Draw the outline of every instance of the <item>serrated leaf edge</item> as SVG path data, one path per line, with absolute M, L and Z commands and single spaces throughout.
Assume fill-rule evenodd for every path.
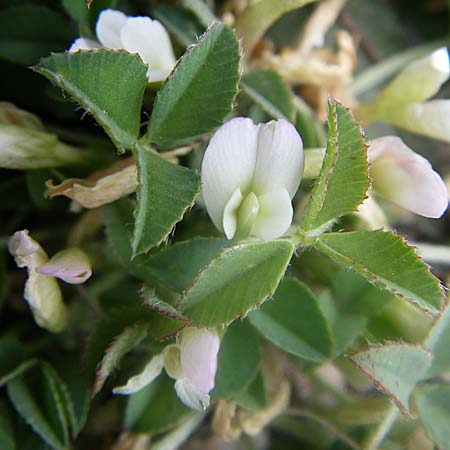
M 419 348 L 425 351 L 430 357 L 430 362 L 432 361 L 433 355 L 432 351 L 420 344 L 397 342 L 387 342 L 383 344 L 374 344 L 365 349 L 359 351 L 345 356 L 373 381 L 376 387 L 390 397 L 403 413 L 412 418 L 413 418 L 408 405 L 404 405 L 396 395 L 391 390 L 384 386 L 382 382 L 368 369 L 353 358 L 359 355 L 368 353 L 379 348 L 394 347 L 402 347 L 406 346 L 415 348 Z M 411 398 L 412 391 L 410 395 Z

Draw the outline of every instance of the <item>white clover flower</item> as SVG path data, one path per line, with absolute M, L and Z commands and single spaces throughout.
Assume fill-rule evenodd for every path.
M 60 332 L 66 327 L 68 320 L 67 308 L 63 301 L 62 294 L 58 284 L 54 277 L 58 277 L 69 283 L 82 283 L 91 275 L 91 268 L 87 257 L 80 249 L 69 249 L 56 255 L 50 260 L 40 244 L 30 236 L 28 230 L 16 231 L 9 241 L 9 251 L 15 259 L 17 266 L 21 268 L 26 267 L 28 271 L 28 276 L 25 286 L 24 297 L 29 304 L 38 325 L 53 332 Z
M 418 134 L 450 142 L 450 128 L 447 124 L 450 120 L 450 99 L 428 100 L 437 93 L 443 84 L 450 78 L 450 62 L 447 48 L 443 47 L 422 58 L 407 65 L 383 90 L 373 102 L 363 106 L 359 110 L 361 118 L 367 121 L 378 121 L 392 124 Z
M 201 170 L 202 194 L 208 212 L 213 222 L 218 229 L 224 232 L 228 239 L 254 236 L 266 240 L 276 239 L 284 234 L 292 224 L 293 210 L 291 201 L 297 190 L 303 174 L 304 164 L 303 143 L 294 126 L 287 121 L 282 119 L 264 124 L 256 125 L 248 118 L 235 118 L 221 126 L 214 134 L 205 152 Z
M 147 74 L 148 80 L 152 82 L 164 80 L 170 73 L 175 65 L 176 60 L 168 33 L 162 24 L 157 20 L 153 20 L 148 17 L 130 17 L 119 11 L 110 9 L 102 10 L 96 25 L 96 33 L 99 42 L 91 39 L 83 38 L 75 39 L 68 52 L 74 52 L 80 50 L 92 50 L 98 48 L 123 49 L 131 53 L 137 53 L 149 68 Z
M 153 357 L 145 367 L 141 373 L 129 379 L 126 385 L 114 389 L 113 393 L 129 395 L 135 393 L 149 384 L 156 379 L 164 368 L 169 376 L 176 379 L 175 389 L 180 400 L 189 407 L 198 410 L 205 410 L 209 405 L 210 401 L 209 392 L 214 388 L 217 365 L 217 359 L 220 343 L 218 332 L 204 328 L 190 327 L 182 331 L 177 344 L 167 346 L 163 352 Z
M 371 141 L 368 154 L 370 165 L 370 174 L 373 179 L 374 190 L 381 196 L 406 209 L 423 216 L 431 218 L 438 218 L 442 216 L 448 207 L 448 193 L 446 185 L 438 173 L 434 171 L 429 161 L 409 148 L 399 137 L 391 136 L 386 136 Z

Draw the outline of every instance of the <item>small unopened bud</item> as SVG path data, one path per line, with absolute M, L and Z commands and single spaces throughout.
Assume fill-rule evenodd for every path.
M 13 104 L 8 102 L 0 102 L 0 124 L 7 125 L 14 125 L 26 128 L 37 130 L 44 130 L 44 126 L 39 118 L 35 115 L 27 111 L 21 109 L 17 107 Z
M 56 254 L 46 263 L 40 266 L 36 269 L 39 274 L 56 277 L 70 284 L 79 284 L 83 283 L 92 275 L 92 271 L 89 259 L 85 252 L 78 248 L 70 248 L 61 251 Z
M 30 169 L 36 169 L 53 167 L 83 163 L 89 158 L 88 154 L 79 149 L 60 142 L 57 136 L 40 130 L 16 125 L 0 123 L 0 168 L 25 170 Z

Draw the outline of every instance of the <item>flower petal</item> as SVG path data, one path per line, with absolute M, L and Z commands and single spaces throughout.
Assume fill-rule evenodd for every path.
M 202 193 L 205 204 L 209 214 L 216 227 L 223 231 L 222 223 L 224 210 L 232 195 L 239 188 L 243 196 L 249 193 L 256 162 L 258 132 L 259 128 L 248 118 L 234 118 L 223 125 L 217 130 L 211 139 L 204 156 L 201 169 Z
M 178 396 L 183 403 L 189 407 L 201 411 L 207 409 L 210 403 L 210 398 L 208 394 L 203 392 L 198 389 L 186 378 L 183 378 L 176 381 L 175 385 L 175 389 Z
M 28 268 L 28 276 L 25 286 L 24 297 L 31 309 L 36 322 L 40 326 L 52 332 L 60 332 L 65 328 L 68 322 L 68 312 L 63 300 L 61 291 L 55 278 L 40 275 L 35 269 L 48 261 L 48 257 L 38 242 L 33 239 L 29 234 L 28 230 L 22 230 L 15 233 L 9 240 L 9 251 L 14 257 L 18 266 Z
M 123 13 L 119 11 L 111 9 L 105 9 L 100 14 L 96 26 L 96 33 L 100 42 L 104 47 L 112 49 L 122 49 L 123 45 L 120 37 L 120 33 L 127 20 L 127 16 Z
M 204 328 L 202 329 L 191 327 L 182 332 L 180 346 L 181 366 L 186 377 L 195 388 L 204 393 L 208 393 L 213 389 L 217 365 L 217 356 L 220 343 L 218 335 L 216 331 L 212 331 Z
M 120 32 L 121 40 L 124 49 L 132 53 L 138 53 L 144 62 L 150 66 L 149 71 L 149 81 L 157 81 L 165 79 L 175 65 L 176 61 L 169 35 L 164 27 L 159 21 L 150 19 L 149 17 L 129 17 Z
M 378 101 L 384 105 L 395 105 L 421 101 L 426 100 L 436 94 L 444 82 L 449 78 L 450 72 L 449 55 L 446 47 L 443 47 L 430 54 L 407 65 L 387 86 L 381 93 Z
M 450 128 L 448 124 L 450 120 L 450 100 L 446 99 L 441 99 L 420 103 L 422 102 L 414 103 L 394 108 L 385 119 L 386 122 L 391 123 L 414 133 L 445 141 L 450 143 Z
M 79 284 L 83 283 L 92 275 L 92 271 L 89 259 L 85 252 L 78 248 L 70 248 L 59 252 L 52 257 L 48 262 L 40 266 L 35 270 L 42 275 L 53 276 L 71 284 Z
M 252 235 L 265 240 L 273 240 L 283 235 L 289 228 L 292 222 L 293 214 L 293 210 L 290 195 L 286 189 L 280 188 L 262 195 L 258 197 L 259 205 L 259 212 L 252 230 Z
M 370 173 L 374 181 L 374 188 L 377 193 L 400 206 L 425 217 L 440 218 L 448 207 L 448 192 L 445 184 L 438 173 L 434 171 L 429 161 L 421 156 L 405 145 L 400 138 L 393 136 L 386 136 L 372 141 L 369 150 L 369 158 L 371 162 Z
M 91 50 L 96 49 L 101 47 L 100 43 L 92 39 L 84 38 L 78 38 L 73 42 L 68 50 L 71 53 L 82 50 Z
M 242 202 L 243 198 L 242 193 L 238 187 L 233 193 L 230 199 L 225 206 L 223 217 L 223 223 L 222 221 L 223 229 L 225 234 L 228 239 L 232 239 L 235 235 L 237 228 L 237 218 L 238 210 Z
M 303 143 L 295 127 L 286 120 L 281 119 L 260 125 L 258 140 L 258 147 L 252 191 L 258 196 L 280 188 L 286 189 L 291 198 L 295 195 L 302 177 L 304 168 L 304 164 Z
M 149 361 L 144 368 L 141 373 L 130 378 L 126 384 L 122 386 L 114 388 L 112 392 L 116 394 L 129 395 L 134 394 L 148 385 L 156 379 L 160 374 L 164 366 L 163 358 L 163 354 L 158 354 Z

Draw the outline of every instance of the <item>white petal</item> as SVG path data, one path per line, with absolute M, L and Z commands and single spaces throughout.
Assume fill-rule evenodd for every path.
M 28 277 L 25 286 L 24 297 L 29 304 L 38 325 L 53 332 L 60 332 L 67 326 L 68 320 L 68 312 L 63 300 L 61 291 L 55 278 L 40 275 L 35 269 L 48 261 L 48 256 L 37 241 L 30 236 L 28 230 L 22 230 L 15 233 L 9 240 L 9 251 L 14 257 L 16 262 L 19 267 L 26 267 L 28 270 Z
M 160 374 L 164 366 L 163 360 L 163 356 L 164 355 L 160 354 L 153 357 L 145 367 L 141 373 L 130 378 L 126 384 L 126 385 L 114 388 L 112 393 L 126 395 L 130 395 L 140 390 L 148 385 L 156 379 Z
M 449 78 L 450 72 L 449 56 L 447 48 L 443 47 L 424 57 L 415 61 L 406 66 L 387 86 L 380 95 L 379 100 L 384 105 L 391 105 L 408 103 L 426 100 L 436 94 L 444 82 Z
M 369 151 L 371 162 L 370 173 L 374 180 L 374 188 L 377 193 L 400 206 L 425 217 L 440 218 L 448 207 L 448 192 L 445 184 L 438 173 L 434 171 L 430 162 L 406 146 L 400 138 L 392 136 L 388 136 L 372 141 Z
M 406 105 L 393 109 L 385 121 L 391 123 L 414 133 L 445 141 L 450 143 L 450 128 L 448 125 L 450 122 L 450 100 L 441 99 L 443 100 L 434 100 L 422 103 L 415 103 Z
M 216 331 L 212 331 L 205 328 L 196 328 L 190 327 L 183 331 L 181 335 L 180 350 L 182 368 L 188 380 L 192 383 L 195 388 L 204 393 L 208 393 L 213 389 L 217 365 L 217 356 L 220 343 L 218 335 Z
M 183 403 L 189 407 L 201 411 L 207 409 L 210 403 L 210 398 L 208 394 L 198 390 L 187 378 L 183 378 L 176 381 L 175 385 L 175 389 L 178 396 Z
M 223 231 L 222 222 L 224 210 L 233 193 L 239 188 L 244 196 L 249 193 L 255 167 L 257 147 L 258 128 L 249 118 L 234 118 L 223 125 L 217 130 L 211 139 L 204 156 L 201 169 L 202 193 L 205 204 L 209 214 L 216 227 Z
M 281 188 L 258 197 L 259 205 L 259 212 L 253 228 L 252 234 L 265 240 L 273 240 L 283 235 L 291 225 L 293 216 L 293 210 L 289 193 L 286 189 Z
M 48 262 L 40 266 L 35 270 L 42 275 L 53 276 L 71 284 L 80 284 L 85 282 L 92 274 L 89 258 L 85 252 L 78 248 L 70 248 L 59 252 L 52 257 Z
M 242 203 L 243 197 L 241 192 L 238 187 L 233 193 L 230 199 L 225 206 L 222 223 L 224 232 L 228 239 L 232 239 L 235 235 L 237 228 L 237 217 L 238 209 Z
M 78 38 L 73 42 L 68 51 L 70 52 L 74 52 L 82 50 L 91 50 L 96 49 L 101 47 L 100 43 L 94 40 L 86 38 Z
M 283 188 L 287 190 L 291 198 L 295 195 L 302 177 L 304 168 L 304 164 L 303 143 L 295 127 L 286 120 L 281 119 L 261 125 L 258 138 L 258 147 L 253 186 L 252 190 L 258 196 L 261 194 L 267 193 L 279 188 Z
M 123 13 L 119 11 L 110 9 L 105 9 L 100 14 L 96 26 L 96 33 L 99 40 L 104 47 L 112 49 L 122 49 L 123 47 L 120 36 L 121 29 L 125 24 L 127 20 L 127 16 Z
M 138 53 L 144 62 L 150 66 L 149 73 L 150 81 L 156 81 L 164 78 L 160 76 L 164 73 L 168 75 L 174 66 L 176 61 L 171 42 L 167 31 L 159 21 L 150 19 L 149 17 L 130 17 L 127 20 L 120 33 L 123 48 L 129 52 L 134 53 Z M 155 74 L 151 75 L 154 70 Z
M 164 69 L 160 70 L 153 70 L 149 68 L 147 71 L 147 78 L 150 83 L 162 81 L 166 79 L 170 74 L 171 70 Z

